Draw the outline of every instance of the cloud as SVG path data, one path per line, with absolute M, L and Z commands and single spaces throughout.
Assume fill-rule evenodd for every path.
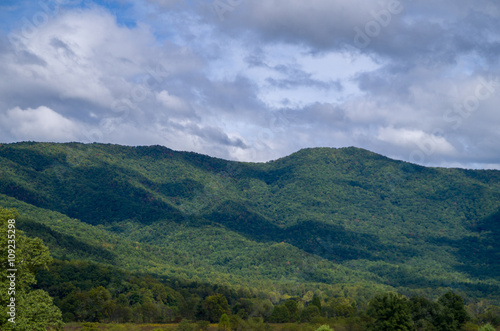
M 73 141 L 77 140 L 79 128 L 77 124 L 71 120 L 62 116 L 53 110 L 45 106 L 41 106 L 35 109 L 28 108 L 24 110 L 18 107 L 6 111 L 6 113 L 0 116 L 0 122 L 4 130 L 10 133 L 13 138 L 21 140 L 48 141 L 58 142 Z
M 166 91 L 165 90 L 157 94 L 157 99 L 166 107 L 170 109 L 179 110 L 185 110 L 187 107 L 183 100 L 175 96 L 171 95 Z
M 500 117 L 497 106 L 500 101 L 499 87 L 485 88 L 481 82 L 496 82 L 500 76 L 500 6 L 492 0 L 465 1 L 353 0 L 295 0 L 243 1 L 122 0 L 118 2 L 88 1 L 66 6 L 62 4 L 45 22 L 30 30 L 22 22 L 33 24 L 33 13 L 44 10 L 40 5 L 30 7 L 28 2 L 18 2 L 18 7 L 0 27 L 0 44 L 0 119 L 21 125 L 19 131 L 4 130 L 0 136 L 3 141 L 34 139 L 96 141 L 134 145 L 162 144 L 175 149 L 195 151 L 225 158 L 249 161 L 264 161 L 284 156 L 304 147 L 327 146 L 338 147 L 355 145 L 411 162 L 414 150 L 424 156 L 416 161 L 426 165 L 458 165 L 479 167 L 500 164 L 498 141 Z M 64 124 L 72 130 L 44 130 L 42 114 L 50 128 Z M 220 2 L 228 4 L 222 12 L 213 9 Z
M 429 155 L 429 156 L 435 153 L 444 154 L 451 154 L 455 153 L 455 149 L 446 139 L 435 134 L 429 134 L 420 130 L 398 129 L 391 127 L 380 128 L 376 138 L 384 142 L 388 142 L 397 146 L 401 146 L 408 150 L 415 149 L 417 148 Z
M 241 1 L 241 5 L 235 7 L 233 11 L 227 13 L 224 20 L 219 20 L 222 29 L 228 33 L 240 33 L 244 28 L 258 34 L 265 40 L 275 42 L 303 43 L 316 50 L 337 48 L 347 41 L 352 39 L 354 26 L 365 23 L 370 18 L 369 14 L 370 10 L 377 9 L 378 5 L 372 1 L 364 0 L 345 1 L 337 0 L 314 0 L 305 2 L 298 0 L 276 0 L 263 2 L 253 0 Z M 217 22 L 214 16 L 213 21 Z

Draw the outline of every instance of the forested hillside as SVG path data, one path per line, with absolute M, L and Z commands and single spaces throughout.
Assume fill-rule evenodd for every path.
M 95 144 L 16 143 L 0 145 L 0 207 L 16 208 L 19 213 L 19 226 L 28 236 L 41 238 L 58 261 L 52 270 L 77 270 L 86 266 L 71 261 L 109 265 L 123 271 L 119 282 L 134 283 L 132 273 L 148 274 L 168 282 L 172 305 L 184 309 L 182 314 L 191 314 L 207 295 L 216 293 L 212 286 L 221 286 L 246 298 L 260 297 L 276 304 L 293 297 L 311 299 L 312 295 L 353 298 L 361 306 L 378 293 L 395 290 L 408 296 L 419 295 L 435 300 L 449 290 L 460 294 L 468 303 L 487 302 L 498 305 L 500 300 L 500 171 L 428 168 L 394 160 L 357 148 L 330 149 L 326 148 L 305 149 L 281 159 L 265 163 L 244 163 L 227 161 L 193 153 L 177 152 L 161 146 L 141 147 Z M 184 293 L 176 281 L 186 285 L 193 281 L 213 289 L 204 294 L 194 291 Z M 42 273 L 46 289 L 56 285 L 50 275 Z M 49 294 L 71 293 L 71 289 L 59 290 Z M 162 312 L 172 317 L 180 312 L 175 310 Z M 66 319 L 75 318 L 75 313 L 67 310 Z M 145 283 L 146 288 L 155 287 L 152 280 Z

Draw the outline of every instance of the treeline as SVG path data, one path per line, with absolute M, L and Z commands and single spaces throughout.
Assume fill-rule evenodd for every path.
M 210 323 L 222 323 L 232 330 L 242 330 L 271 329 L 270 323 L 288 323 L 286 327 L 304 329 L 305 325 L 329 325 L 336 329 L 363 330 L 461 330 L 465 327 L 471 330 L 477 330 L 478 326 L 488 323 L 500 327 L 500 307 L 484 304 L 466 306 L 459 294 L 448 292 L 434 301 L 421 296 L 407 298 L 398 294 L 386 293 L 373 297 L 368 303 L 358 302 L 352 297 L 327 297 L 319 293 L 307 292 L 301 297 L 282 297 L 278 302 L 269 293 L 230 288 L 196 282 L 156 278 L 150 275 L 133 274 L 112 267 L 89 262 L 56 260 L 47 270 L 39 270 L 36 277 L 37 281 L 35 288 L 44 290 L 54 298 L 54 304 L 61 310 L 64 321 L 115 323 L 179 323 L 179 328 L 185 330 L 201 330 Z

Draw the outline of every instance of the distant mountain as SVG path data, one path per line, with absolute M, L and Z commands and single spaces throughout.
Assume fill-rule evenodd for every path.
M 321 148 L 305 149 L 286 157 L 267 163 L 231 162 L 194 153 L 178 152 L 161 146 L 139 147 L 76 143 L 60 144 L 27 142 L 0 145 L 0 207 L 17 207 L 21 217 L 20 222 L 27 234 L 40 237 L 47 243 L 55 257 L 88 260 L 112 264 L 124 269 L 232 285 L 260 287 L 293 295 L 308 289 L 320 289 L 350 291 L 364 297 L 362 292 L 394 288 L 403 293 L 424 293 L 436 296 L 448 288 L 473 298 L 487 298 L 500 303 L 500 171 L 429 168 L 395 160 L 358 148 Z

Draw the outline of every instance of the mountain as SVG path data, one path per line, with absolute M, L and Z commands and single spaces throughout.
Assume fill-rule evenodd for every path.
M 306 290 L 339 291 L 361 298 L 368 298 L 372 292 L 394 289 L 405 294 L 424 294 L 434 297 L 450 288 L 468 298 L 484 298 L 500 303 L 500 171 L 429 168 L 395 160 L 358 148 L 322 148 L 304 149 L 284 158 L 265 163 L 232 162 L 194 153 L 178 152 L 161 146 L 129 147 L 116 145 L 71 143 L 63 144 L 25 142 L 0 145 L 0 207 L 17 208 L 20 214 L 19 224 L 28 235 L 42 238 L 56 259 L 85 260 L 114 265 L 124 270 L 232 286 L 263 289 L 279 296 L 303 294 Z

